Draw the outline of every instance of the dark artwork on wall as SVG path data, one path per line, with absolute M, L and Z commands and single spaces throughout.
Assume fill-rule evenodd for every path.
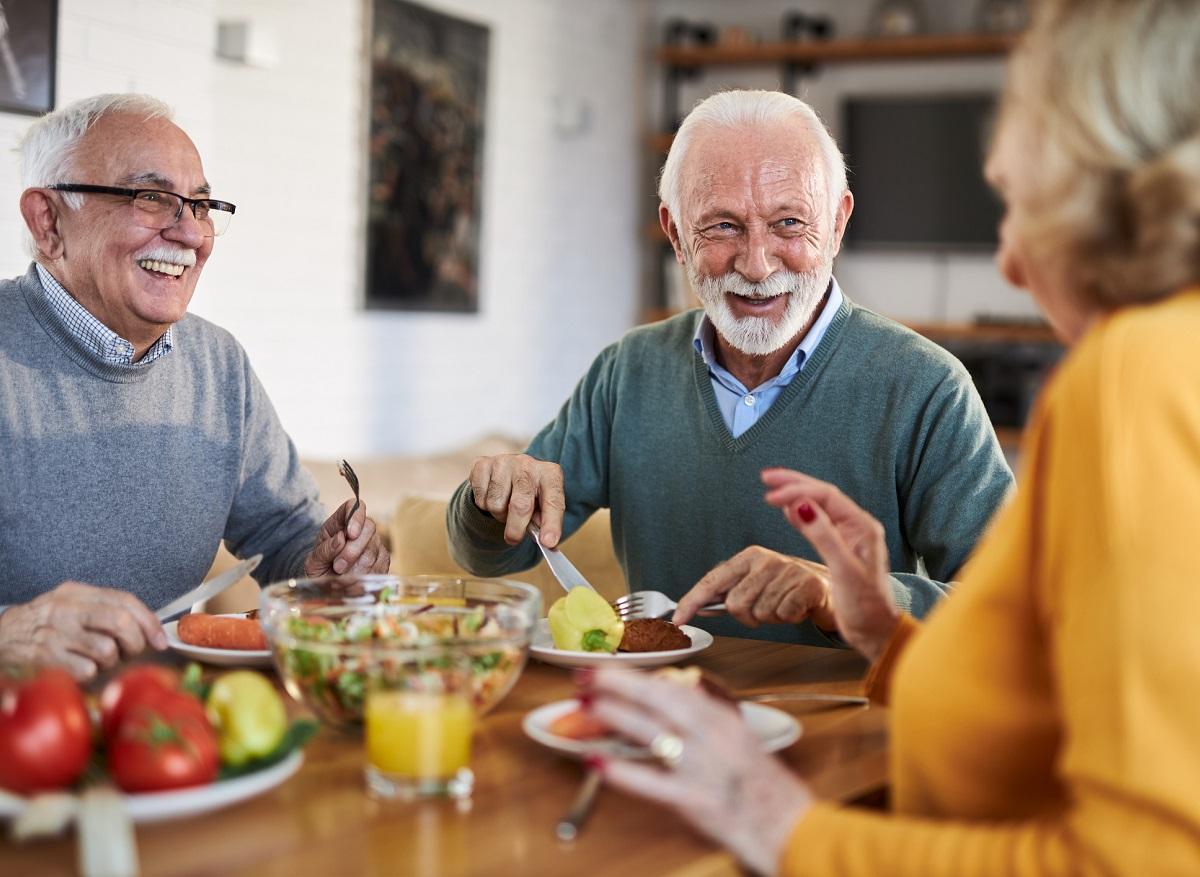
M 37 115 L 52 110 L 54 103 L 56 37 L 57 33 L 57 0 L 0 0 L 0 111 L 15 112 Z
M 477 311 L 485 91 L 489 40 L 489 29 L 401 0 L 374 0 L 372 22 L 367 232 L 366 301 L 368 308 L 470 312 Z

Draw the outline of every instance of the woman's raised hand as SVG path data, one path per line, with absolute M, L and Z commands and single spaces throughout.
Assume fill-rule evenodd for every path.
M 880 523 L 831 484 L 791 470 L 767 468 L 761 476 L 768 489 L 765 498 L 770 505 L 780 508 L 789 522 L 813 545 L 830 572 L 832 607 L 841 637 L 871 660 L 875 660 L 886 646 L 900 615 L 892 592 L 884 530 Z

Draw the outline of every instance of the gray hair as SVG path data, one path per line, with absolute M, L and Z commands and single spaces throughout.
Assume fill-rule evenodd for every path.
M 161 100 L 144 94 L 128 93 L 108 93 L 78 100 L 41 117 L 33 123 L 23 136 L 18 146 L 22 188 L 47 186 L 56 183 L 68 182 L 75 153 L 85 133 L 102 116 L 117 113 L 134 114 L 145 120 L 157 118 L 172 119 L 172 109 Z M 82 196 L 75 193 L 64 193 L 64 202 L 76 209 L 82 202 Z
M 171 108 L 164 102 L 148 95 L 133 93 L 106 93 L 78 100 L 39 118 L 30 126 L 18 144 L 22 189 L 47 186 L 69 181 L 74 156 L 85 133 L 102 116 L 117 113 L 133 114 L 144 120 L 159 118 L 170 120 L 173 116 Z M 77 209 L 82 205 L 83 195 L 76 193 L 62 193 L 62 199 L 68 208 Z M 40 256 L 32 235 L 26 230 L 27 249 L 35 260 Z
M 685 118 L 674 138 L 659 179 L 659 196 L 676 223 L 680 222 L 681 173 L 687 151 L 697 131 L 707 128 L 760 127 L 795 120 L 800 121 L 815 140 L 825 162 L 832 211 L 847 188 L 845 161 L 834 139 L 816 112 L 804 101 L 783 92 L 760 90 L 730 90 L 716 93 L 698 103 Z

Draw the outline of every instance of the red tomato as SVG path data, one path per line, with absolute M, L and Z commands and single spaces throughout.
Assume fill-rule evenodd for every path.
M 164 666 L 152 664 L 142 664 L 127 669 L 105 686 L 100 697 L 101 727 L 106 740 L 115 734 L 122 715 L 126 709 L 146 696 L 164 691 L 177 691 L 180 686 L 180 675 L 174 670 Z
M 58 668 L 46 668 L 29 678 L 21 680 L 0 676 L 0 786 L 20 793 L 59 788 L 73 783 L 85 769 L 91 753 L 91 730 L 85 702 L 78 686 L 68 673 Z
M 115 733 L 108 741 L 108 764 L 110 773 L 118 786 L 128 792 L 157 791 L 207 783 L 215 779 L 219 766 L 217 734 L 209 723 L 199 700 L 184 691 L 161 691 L 148 693 L 125 710 Z

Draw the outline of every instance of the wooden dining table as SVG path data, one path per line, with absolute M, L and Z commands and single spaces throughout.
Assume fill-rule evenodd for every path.
M 741 873 L 733 856 L 694 832 L 672 811 L 602 788 L 589 819 L 573 843 L 558 840 L 553 829 L 575 797 L 584 775 L 580 764 L 527 738 L 521 720 L 531 709 L 575 694 L 570 671 L 531 661 L 510 694 L 480 722 L 471 759 L 477 782 L 470 801 L 384 802 L 368 796 L 363 779 L 364 746 L 361 737 L 323 728 L 306 748 L 304 765 L 289 781 L 256 798 L 212 813 L 137 827 L 138 854 L 143 875 L 161 875 L 415 875 L 419 877 L 450 875 L 671 875 L 693 877 Z M 822 797 L 845 802 L 876 802 L 886 790 L 886 711 L 881 708 L 783 700 L 770 703 L 799 719 L 803 735 L 779 756 Z M 712 673 L 737 694 L 789 692 L 857 693 L 867 665 L 848 651 L 720 637 L 690 662 Z M 74 837 L 68 836 L 16 845 L 6 837 L 0 841 L 0 875 L 68 875 L 76 873 Z

